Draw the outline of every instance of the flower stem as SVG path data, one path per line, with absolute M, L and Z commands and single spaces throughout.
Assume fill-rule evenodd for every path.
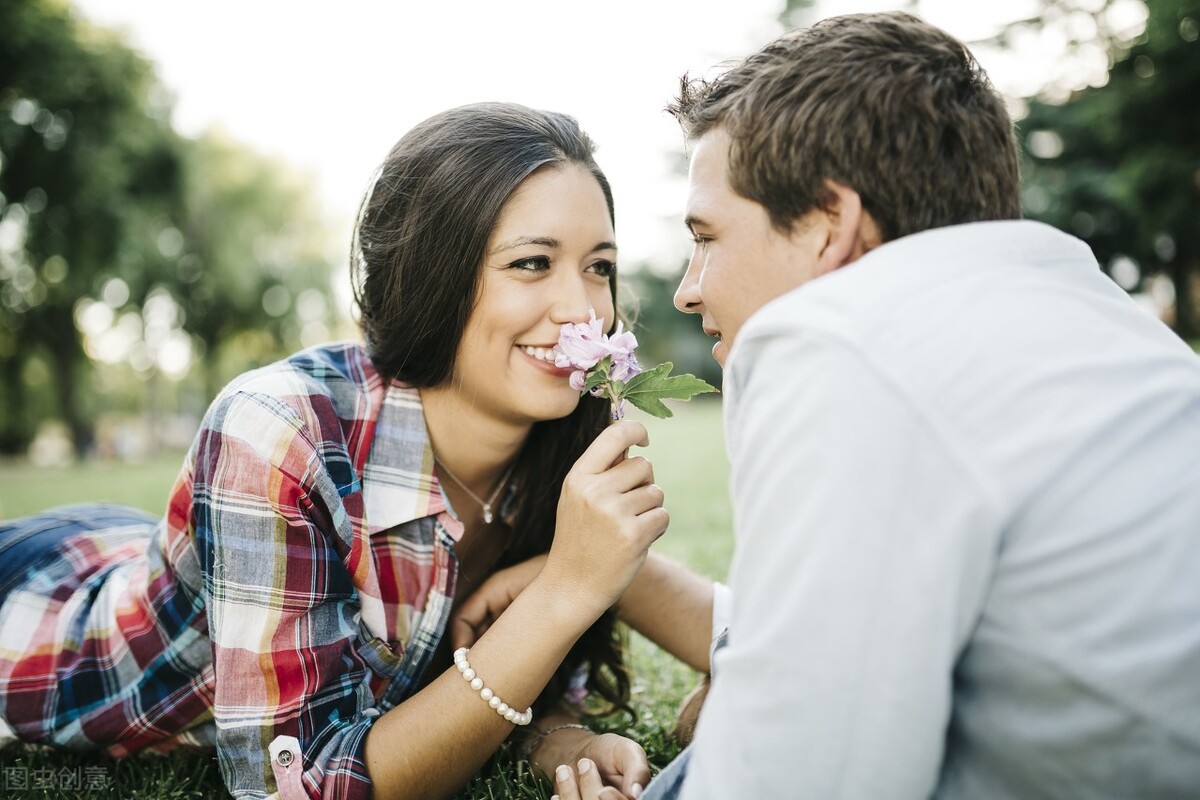
M 606 381 L 605 395 L 609 398 L 611 405 L 611 420 L 617 421 L 623 418 L 621 399 L 612 381 Z

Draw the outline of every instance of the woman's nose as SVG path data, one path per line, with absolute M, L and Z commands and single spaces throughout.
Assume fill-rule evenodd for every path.
M 552 289 L 554 296 L 551 306 L 550 319 L 557 324 L 587 322 L 590 318 L 590 312 L 594 309 L 597 317 L 605 316 L 604 299 L 596 297 L 594 292 L 590 291 L 585 278 L 581 275 L 574 275 L 564 271 L 559 280 L 555 281 Z M 604 287 L 605 297 L 608 298 L 608 288 Z

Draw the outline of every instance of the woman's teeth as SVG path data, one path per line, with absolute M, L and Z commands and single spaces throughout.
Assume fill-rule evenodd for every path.
M 536 359 L 549 363 L 554 363 L 555 357 L 553 353 L 553 348 L 549 348 L 526 346 L 519 347 L 528 355 Z

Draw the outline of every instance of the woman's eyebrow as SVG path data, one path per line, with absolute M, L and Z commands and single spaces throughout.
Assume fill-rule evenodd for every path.
M 529 245 L 539 245 L 554 249 L 561 248 L 561 242 L 556 239 L 548 237 L 541 237 L 521 236 L 500 245 L 493 249 L 490 254 L 494 254 L 519 247 Z
M 528 245 L 538 245 L 553 249 L 558 249 L 562 247 L 561 241 L 549 237 L 521 236 L 502 244 L 490 251 L 488 255 L 494 255 L 498 253 Z M 595 245 L 590 252 L 596 252 L 604 250 L 617 250 L 616 244 L 610 241 L 602 241 Z

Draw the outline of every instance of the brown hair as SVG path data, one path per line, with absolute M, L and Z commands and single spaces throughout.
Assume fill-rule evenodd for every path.
M 521 182 L 538 170 L 574 163 L 587 168 L 601 186 L 613 222 L 613 200 L 609 183 L 593 159 L 594 144 L 571 117 L 506 103 L 484 103 L 457 107 L 429 118 L 404 135 L 387 156 L 361 206 L 351 250 L 351 269 L 360 323 L 372 361 L 385 381 L 398 380 L 417 387 L 439 385 L 450 378 L 466 323 L 477 300 L 487 242 L 504 205 Z M 536 423 L 515 461 L 512 476 L 516 488 L 510 541 L 496 569 L 548 551 L 555 529 L 558 498 L 566 472 L 609 421 L 608 405 L 601 399 L 585 395 L 569 417 Z M 630 685 L 612 613 L 602 616 L 576 643 L 539 700 L 539 708 L 558 701 L 576 667 L 588 664 L 588 687 L 614 706 L 627 709 Z M 616 306 L 616 275 L 609 281 Z
M 680 122 L 690 142 L 719 126 L 730 136 L 729 179 L 733 191 L 764 206 L 775 228 L 785 230 L 814 208 L 826 208 L 833 198 L 823 183 L 828 178 L 854 189 L 886 241 L 927 229 L 975 221 L 1020 218 L 1019 169 L 1013 126 L 1004 104 L 965 45 L 939 29 L 903 12 L 837 16 L 778 38 L 713 81 L 683 79 L 679 98 L 667 108 Z

